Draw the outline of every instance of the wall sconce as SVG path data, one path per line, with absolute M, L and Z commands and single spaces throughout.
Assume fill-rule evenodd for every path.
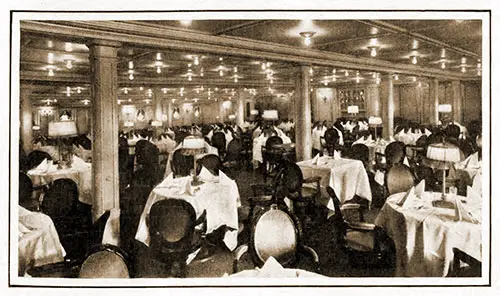
M 199 117 L 200 113 L 200 108 L 198 107 L 197 106 L 194 110 L 194 115 L 195 117 Z
M 179 108 L 177 106 L 175 109 L 174 107 L 173 116 L 175 119 L 178 119 L 180 116 Z

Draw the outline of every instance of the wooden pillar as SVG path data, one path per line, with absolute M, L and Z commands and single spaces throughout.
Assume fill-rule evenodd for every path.
M 383 137 L 386 138 L 394 135 L 394 97 L 393 76 L 391 72 L 384 77 L 381 82 L 380 92 L 380 96 L 383 102 L 383 115 L 382 119 L 383 123 Z
M 31 101 L 30 96 L 32 92 L 32 87 L 22 85 L 20 91 L 20 137 L 22 144 L 22 148 L 26 154 L 30 153 L 32 149 L 33 134 L 32 127 L 33 118 L 32 117 L 32 105 Z
M 297 161 L 300 161 L 310 159 L 312 154 L 311 115 L 310 86 L 310 66 L 302 65 L 295 81 L 295 106 L 296 122 L 295 139 L 296 155 Z
M 160 89 L 158 88 L 154 88 L 153 91 L 154 112 L 155 116 L 154 117 L 156 121 L 162 121 L 162 93 Z
M 453 106 L 452 104 L 453 114 L 453 120 L 463 124 L 463 116 L 462 97 L 461 86 L 460 81 L 456 80 L 455 80 L 451 82 L 452 94 L 452 98 Z
M 430 109 L 432 114 L 431 123 L 433 124 L 437 124 L 439 120 L 438 106 L 439 104 L 439 82 L 437 78 L 430 80 L 429 89 L 429 101 L 431 105 Z
M 367 117 L 371 116 L 380 117 L 381 111 L 380 93 L 379 89 L 379 85 L 375 84 L 371 84 L 366 88 L 365 99 L 366 113 Z
M 167 110 L 167 125 L 168 127 L 172 127 L 173 125 L 173 108 L 172 101 L 170 100 L 168 101 Z
M 240 93 L 238 96 L 237 103 L 236 123 L 239 127 L 243 126 L 244 122 L 245 115 L 244 112 L 245 108 L 244 103 L 243 94 Z
M 120 44 L 114 42 L 110 42 L 99 40 L 94 40 L 89 46 L 90 51 L 91 85 L 93 100 L 93 112 L 92 116 L 93 134 L 92 150 L 93 196 L 93 202 L 92 209 L 94 220 L 107 210 L 115 209 L 119 209 L 119 182 L 118 159 L 118 106 L 117 101 L 118 97 L 117 92 L 118 87 L 117 78 L 117 52 Z

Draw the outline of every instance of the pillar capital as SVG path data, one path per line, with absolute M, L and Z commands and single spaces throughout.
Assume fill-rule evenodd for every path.
M 87 43 L 87 45 L 89 48 L 91 56 L 95 57 L 108 58 L 117 58 L 117 54 L 118 50 L 121 46 L 121 43 L 110 41 L 104 40 L 94 39 Z

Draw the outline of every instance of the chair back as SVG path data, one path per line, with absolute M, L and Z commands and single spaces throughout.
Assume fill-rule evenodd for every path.
M 481 277 L 482 271 L 482 263 L 468 254 L 457 248 L 452 249 L 454 255 L 453 260 L 452 267 L 448 277 Z
M 27 174 L 23 173 L 24 172 L 19 172 L 19 204 L 22 205 L 31 201 L 33 190 L 33 185 L 32 181 Z
M 219 175 L 219 172 L 222 168 L 222 163 L 220 159 L 217 155 L 212 154 L 208 154 L 201 158 L 201 159 L 197 160 L 197 175 L 200 173 L 202 166 L 206 168 L 212 175 L 217 176 Z
M 211 140 L 212 146 L 218 149 L 219 155 L 226 150 L 226 138 L 224 133 L 219 131 L 220 132 L 215 132 L 212 136 Z
M 362 161 L 366 168 L 367 164 L 368 166 L 369 156 L 369 148 L 364 144 L 355 144 L 351 146 L 350 152 L 349 154 L 350 158 Z
M 404 158 L 406 155 L 406 150 L 405 145 L 403 142 L 399 141 L 395 141 L 388 144 L 385 149 L 385 153 L 386 163 L 387 167 L 390 167 L 398 163 L 402 164 L 404 162 Z
M 296 163 L 286 160 L 282 160 L 278 169 L 278 173 L 273 181 L 274 183 L 275 192 L 283 194 L 289 197 L 297 197 L 296 195 L 301 192 L 302 185 L 303 181 L 303 176 L 302 172 L 300 168 Z
M 110 211 L 108 210 L 103 214 L 93 223 L 92 228 L 90 235 L 89 244 L 90 246 L 94 246 L 102 244 L 103 237 L 104 235 L 105 227 L 110 216 Z
M 295 217 L 291 214 L 275 207 L 270 209 L 261 211 L 257 214 L 252 227 L 250 249 L 254 263 L 259 266 L 263 265 L 270 256 L 274 257 L 280 264 L 285 266 L 293 264 L 296 260 L 296 254 L 300 241 L 300 227 Z
M 45 152 L 46 151 L 35 150 L 31 152 L 30 152 L 27 158 L 27 166 L 28 170 L 32 169 L 39 165 L 44 159 L 51 160 L 52 160 L 52 158 L 49 153 Z
M 171 168 L 174 175 L 174 177 L 180 177 L 189 175 L 190 172 L 194 165 L 193 162 L 193 156 L 184 155 L 182 151 L 182 149 L 179 149 L 174 151 L 172 158 Z
M 243 149 L 243 145 L 242 140 L 235 138 L 228 143 L 226 155 L 224 161 L 236 161 L 240 159 L 241 152 Z
M 411 172 L 410 168 L 403 164 L 394 164 L 389 170 L 386 174 L 386 178 L 385 182 L 388 190 L 388 194 L 390 195 L 401 192 L 405 192 L 409 190 L 413 186 L 415 182 L 413 173 Z
M 172 199 L 166 199 L 157 202 L 152 206 L 149 215 L 149 228 L 151 235 L 151 244 L 152 248 L 157 249 L 161 251 L 165 250 L 168 252 L 177 252 L 185 251 L 190 249 L 196 221 L 196 214 L 194 209 L 190 203 L 184 200 Z
M 78 278 L 130 278 L 130 275 L 127 256 L 124 251 L 117 247 L 112 245 L 102 245 L 94 250 L 88 255 L 83 263 L 79 272 Z
M 146 140 L 139 140 L 136 144 L 136 145 L 135 151 L 136 163 L 143 165 L 158 165 L 159 163 L 159 149 L 152 143 Z
M 68 216 L 72 214 L 76 211 L 77 207 L 78 197 L 78 188 L 76 183 L 70 179 L 65 178 L 61 179 L 58 179 L 49 184 L 44 196 L 41 205 L 41 211 L 49 216 L 54 220 L 56 218 Z
M 274 145 L 279 145 L 283 144 L 283 140 L 278 136 L 270 136 L 266 141 L 266 145 L 265 143 L 266 150 L 272 150 Z

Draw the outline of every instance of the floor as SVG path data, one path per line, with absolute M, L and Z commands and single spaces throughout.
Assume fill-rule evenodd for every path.
M 370 258 L 355 266 L 349 260 L 350 256 L 334 242 L 331 239 L 335 230 L 324 221 L 312 221 L 311 227 L 304 227 L 304 243 L 316 250 L 320 259 L 320 268 L 318 272 L 324 275 L 332 277 L 361 277 L 365 276 L 376 277 L 392 276 L 393 272 L 393 268 L 383 268 L 370 266 Z M 159 262 L 150 256 L 145 248 L 138 246 L 138 258 L 136 266 L 137 276 L 142 277 L 169 277 L 173 275 L 170 271 L 179 272 L 179 266 L 169 266 Z M 236 180 L 243 206 L 249 206 L 249 197 L 252 196 L 251 184 L 259 183 L 263 183 L 263 177 L 259 169 L 255 170 L 251 168 L 238 167 L 234 169 L 226 170 L 228 176 Z M 232 267 L 232 256 L 220 258 L 206 264 L 210 265 L 211 274 L 217 273 L 217 269 L 221 276 L 225 273 L 231 273 Z M 369 223 L 373 223 L 380 209 L 371 207 L 371 209 L 364 211 L 365 221 Z M 238 270 L 254 268 L 250 257 L 244 256 L 238 266 Z M 197 266 L 188 269 L 187 276 L 190 277 L 204 276 L 202 271 L 200 274 Z M 248 232 L 242 231 L 239 237 L 239 244 L 248 243 L 249 237 Z M 298 264 L 297 268 L 310 269 L 309 265 Z

